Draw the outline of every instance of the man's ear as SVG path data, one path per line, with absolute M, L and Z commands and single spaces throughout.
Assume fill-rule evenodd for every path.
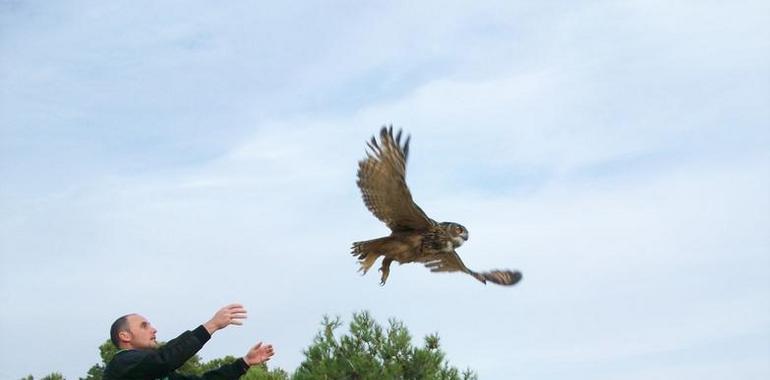
M 118 337 L 121 342 L 130 342 L 132 338 L 132 334 L 128 331 L 127 331 L 123 330 L 125 331 L 121 331 L 118 333 Z

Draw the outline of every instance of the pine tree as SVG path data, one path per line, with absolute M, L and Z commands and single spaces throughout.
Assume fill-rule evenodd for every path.
M 354 314 L 349 327 L 350 333 L 337 338 L 334 333 L 342 324 L 339 317 L 332 319 L 325 315 L 322 321 L 322 327 L 311 345 L 304 351 L 305 359 L 292 377 L 295 380 L 328 379 L 356 379 L 360 380 L 377 379 L 430 379 L 453 380 L 472 380 L 477 378 L 476 374 L 469 370 L 461 372 L 448 364 L 440 347 L 438 335 L 434 334 L 425 337 L 423 347 L 413 347 L 409 332 L 402 322 L 395 319 L 389 319 L 389 327 L 385 330 L 366 311 Z

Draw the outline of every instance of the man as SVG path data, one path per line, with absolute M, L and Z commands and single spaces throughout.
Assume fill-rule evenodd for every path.
M 119 350 L 104 370 L 104 380 L 164 379 L 173 380 L 195 379 L 218 380 L 236 380 L 247 371 L 250 366 L 263 363 L 274 355 L 272 345 L 264 345 L 260 342 L 249 349 L 245 356 L 211 371 L 205 373 L 200 377 L 180 374 L 175 371 L 201 349 L 213 333 L 230 325 L 241 325 L 247 314 L 243 306 L 238 304 L 232 304 L 222 308 L 207 322 L 191 331 L 186 331 L 159 348 L 156 339 L 156 329 L 141 315 L 131 314 L 118 318 L 112 325 L 110 333 L 112 342 Z

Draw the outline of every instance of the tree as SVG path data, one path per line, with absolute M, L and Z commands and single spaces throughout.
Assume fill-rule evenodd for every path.
M 52 372 L 52 373 L 45 376 L 40 379 L 41 380 L 65 380 L 65 379 L 61 373 L 57 372 Z M 31 375 L 27 375 L 27 376 L 20 379 L 21 380 L 34 380 L 34 377 Z
M 102 343 L 99 347 L 100 356 L 102 360 L 102 363 L 98 363 L 94 365 L 89 369 L 85 378 L 79 378 L 79 380 L 102 380 L 104 371 L 107 363 L 111 360 L 113 356 L 117 353 L 118 349 L 113 345 L 109 339 Z
M 280 368 L 269 370 L 265 364 L 253 366 L 248 370 L 246 374 L 241 377 L 240 380 L 288 380 L 289 378 L 288 373 Z
M 96 364 L 93 366 L 88 370 L 85 378 L 79 378 L 79 380 L 102 380 L 105 367 L 103 367 L 105 366 L 100 364 Z
M 41 378 L 41 380 L 65 380 L 63 375 L 62 374 L 57 372 L 54 372 Z
M 448 364 L 440 348 L 438 335 L 434 334 L 425 337 L 423 347 L 412 347 L 410 334 L 401 321 L 389 319 L 389 328 L 385 330 L 365 311 L 354 314 L 350 326 L 350 334 L 336 338 L 334 332 L 343 324 L 338 316 L 332 320 L 327 316 L 323 317 L 321 329 L 310 346 L 304 352 L 306 358 L 294 374 L 293 380 L 318 379 L 412 379 L 477 380 L 476 374 L 469 369 L 461 372 Z

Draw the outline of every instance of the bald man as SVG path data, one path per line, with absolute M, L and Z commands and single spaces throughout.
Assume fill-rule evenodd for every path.
M 230 325 L 241 325 L 248 313 L 240 304 L 231 304 L 220 309 L 210 320 L 191 331 L 186 331 L 159 348 L 156 338 L 157 331 L 146 318 L 138 314 L 130 314 L 120 317 L 112 324 L 110 332 L 111 341 L 119 350 L 104 370 L 104 380 L 124 380 L 153 379 L 184 380 L 202 379 L 209 380 L 234 380 L 245 374 L 250 366 L 266 362 L 274 354 L 272 345 L 264 345 L 260 342 L 249 349 L 245 356 L 199 376 L 183 375 L 175 371 L 199 351 L 211 337 L 213 333 Z

